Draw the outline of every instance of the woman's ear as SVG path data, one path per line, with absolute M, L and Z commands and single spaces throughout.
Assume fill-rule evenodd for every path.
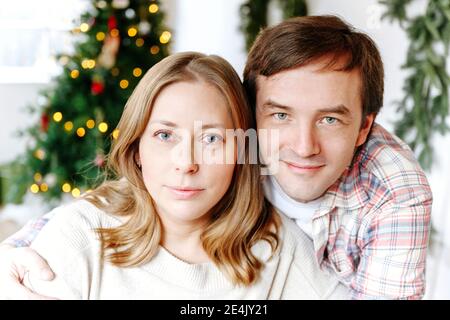
M 373 123 L 375 118 L 375 114 L 371 113 L 373 114 L 370 114 L 365 117 L 363 126 L 360 129 L 356 143 L 355 147 L 358 147 L 365 143 L 366 141 L 371 128 L 372 128 Z
M 139 152 L 136 152 L 134 158 L 136 164 L 140 169 L 142 166 L 140 158 Z

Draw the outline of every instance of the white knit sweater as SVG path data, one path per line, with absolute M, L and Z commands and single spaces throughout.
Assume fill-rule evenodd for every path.
M 266 264 L 257 282 L 248 287 L 233 286 L 219 269 L 212 263 L 190 264 L 178 259 L 161 246 L 153 258 L 143 266 L 130 268 L 120 268 L 102 260 L 100 256 L 100 244 L 93 229 L 100 227 L 108 228 L 120 225 L 121 220 L 104 212 L 85 200 L 80 200 L 71 204 L 54 209 L 54 216 L 40 232 L 31 247 L 44 257 L 56 274 L 56 278 L 49 282 L 40 280 L 31 276 L 26 276 L 25 284 L 38 293 L 63 299 L 344 299 L 348 298 L 348 290 L 332 276 L 320 271 L 314 256 L 314 251 L 311 242 L 294 223 L 286 217 L 282 217 L 283 225 L 281 229 L 281 247 L 273 257 L 267 261 L 272 250 L 266 241 L 260 241 L 251 250 Z

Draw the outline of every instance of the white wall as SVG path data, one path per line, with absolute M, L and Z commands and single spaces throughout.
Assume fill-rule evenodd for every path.
M 25 139 L 16 137 L 15 134 L 18 129 L 22 129 L 39 120 L 39 116 L 32 116 L 25 110 L 25 106 L 30 105 L 36 105 L 38 92 L 44 85 L 32 84 L 6 84 L 0 83 L 0 164 L 13 160 L 17 156 L 22 153 L 25 148 Z
M 220 55 L 229 61 L 235 68 L 240 76 L 244 67 L 246 56 L 244 39 L 239 29 L 240 18 L 239 13 L 239 8 L 243 1 L 241 0 L 214 1 L 208 0 L 173 0 L 175 12 L 171 13 L 175 16 L 173 52 L 188 51 L 199 51 L 208 54 L 216 54 Z

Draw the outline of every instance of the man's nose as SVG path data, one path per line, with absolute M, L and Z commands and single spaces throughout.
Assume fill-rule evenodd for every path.
M 306 158 L 316 155 L 320 153 L 320 145 L 318 137 L 316 132 L 313 126 L 303 126 L 294 133 L 294 142 L 292 146 L 293 150 L 301 157 Z

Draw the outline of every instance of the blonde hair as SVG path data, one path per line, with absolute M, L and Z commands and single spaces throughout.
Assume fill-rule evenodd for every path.
M 106 181 L 98 188 L 83 197 L 109 214 L 129 216 L 128 221 L 116 228 L 101 228 L 96 230 L 99 235 L 103 250 L 102 255 L 115 265 L 121 267 L 130 267 L 142 265 L 150 260 L 158 250 L 163 230 L 151 197 L 145 187 L 140 168 L 136 165 L 135 156 L 138 151 L 139 140 L 145 129 L 150 117 L 154 101 L 163 88 L 175 82 L 202 81 L 216 87 L 226 99 L 235 128 L 246 130 L 254 126 L 254 119 L 246 99 L 239 77 L 229 63 L 220 57 L 212 55 L 208 56 L 193 52 L 185 52 L 171 55 L 152 67 L 145 75 L 134 90 L 126 105 L 118 125 L 119 135 L 113 143 L 108 159 L 108 168 L 116 174 L 117 180 Z M 203 246 L 209 257 L 234 284 L 249 285 L 257 279 L 262 268 L 262 264 L 252 252 L 251 247 L 260 240 L 268 241 L 274 253 L 278 246 L 279 217 L 264 197 L 260 181 L 259 164 L 250 164 L 247 151 L 245 164 L 236 164 L 231 184 L 224 196 L 211 210 L 211 220 L 201 236 Z

